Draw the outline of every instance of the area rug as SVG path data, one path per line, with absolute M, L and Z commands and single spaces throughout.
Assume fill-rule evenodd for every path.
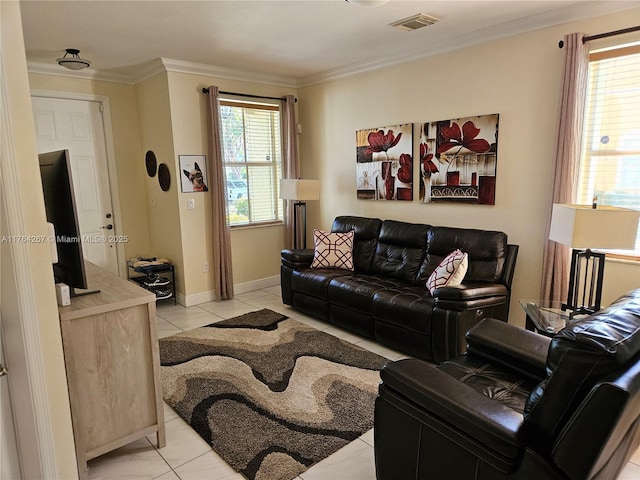
M 264 480 L 290 480 L 358 437 L 373 427 L 374 403 L 380 378 L 379 371 L 390 360 L 268 309 L 263 309 L 160 340 L 161 376 L 164 399 L 229 465 L 249 479 Z

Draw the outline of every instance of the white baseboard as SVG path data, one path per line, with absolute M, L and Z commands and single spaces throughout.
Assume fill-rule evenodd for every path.
M 269 277 L 240 284 L 234 284 L 234 294 L 240 294 L 262 289 L 271 287 L 276 286 L 280 284 L 280 275 Z
M 281 276 L 277 275 L 276 276 L 268 277 L 252 281 L 239 284 L 234 284 L 234 294 L 240 294 L 271 287 L 279 285 Z M 186 296 L 180 293 L 175 294 L 178 303 L 187 307 L 216 300 L 214 291 L 207 291 Z
M 215 300 L 215 295 L 214 291 L 207 291 L 185 296 L 184 294 L 178 293 L 176 295 L 178 303 L 187 307 L 188 307 L 208 302 Z

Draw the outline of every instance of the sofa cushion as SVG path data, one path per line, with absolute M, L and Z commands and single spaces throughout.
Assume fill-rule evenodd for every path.
M 354 241 L 353 256 L 355 271 L 360 272 L 369 273 L 382 223 L 381 219 L 349 216 L 338 216 L 334 221 L 331 230 L 333 232 L 344 232 L 354 231 L 355 235 Z
M 327 289 L 329 301 L 333 304 L 339 305 L 371 315 L 372 313 L 372 305 L 374 296 L 377 292 L 392 288 L 399 288 L 402 283 L 392 278 L 385 278 L 374 275 L 364 275 L 355 273 L 351 275 L 339 276 L 331 280 Z
M 640 289 L 620 298 L 608 307 L 585 318 L 571 323 L 555 335 L 550 344 L 546 367 L 547 379 L 540 383 L 528 399 L 525 410 L 525 418 L 528 430 L 543 444 L 556 435 L 576 409 L 577 405 L 603 376 L 616 371 L 629 362 L 636 361 L 640 353 Z
M 494 365 L 480 358 L 475 358 L 465 355 L 440 364 L 437 368 L 467 385 L 486 397 L 494 399 L 522 414 L 524 410 L 525 403 L 530 393 L 535 386 L 535 382 L 525 378 L 518 372 L 506 370 L 502 365 Z
M 461 284 L 464 278 L 468 268 L 468 255 L 457 249 L 441 260 L 442 261 L 429 277 L 426 283 L 426 286 L 432 294 L 437 288 L 445 286 L 456 286 Z
M 502 278 L 507 252 L 507 236 L 504 232 L 445 227 L 429 227 L 427 234 L 427 246 L 426 255 L 419 271 L 418 280 L 425 282 L 441 261 L 455 249 L 459 249 L 469 255 L 469 266 L 465 278 L 465 282 L 482 282 L 495 283 Z
M 416 283 L 419 270 L 423 259 L 427 237 L 426 234 L 429 227 L 427 225 L 385 220 L 382 224 L 378 241 L 371 268 L 372 273 L 387 277 L 394 278 L 412 284 Z
M 305 268 L 292 271 L 291 276 L 291 288 L 293 292 L 300 292 L 310 296 L 325 300 L 327 300 L 327 290 L 329 283 L 332 279 L 345 274 L 345 270 L 333 269 L 325 269 Z
M 373 298 L 373 315 L 376 322 L 381 321 L 411 331 L 426 334 L 431 334 L 431 318 L 434 305 L 434 300 L 425 287 L 421 286 L 404 286 L 400 288 L 389 288 L 376 292 Z
M 313 268 L 336 268 L 348 270 L 354 270 L 353 253 L 354 231 L 343 233 L 325 232 L 315 228 L 313 232 L 314 242 L 314 257 L 311 266 Z

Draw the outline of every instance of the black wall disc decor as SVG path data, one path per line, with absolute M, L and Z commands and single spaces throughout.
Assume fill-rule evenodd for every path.
M 146 152 L 145 158 L 145 162 L 147 174 L 151 177 L 153 177 L 156 175 L 157 167 L 157 162 L 156 157 L 153 151 L 150 150 Z
M 166 164 L 162 163 L 158 167 L 158 178 L 160 187 L 164 191 L 168 191 L 170 187 L 171 182 L 169 169 Z

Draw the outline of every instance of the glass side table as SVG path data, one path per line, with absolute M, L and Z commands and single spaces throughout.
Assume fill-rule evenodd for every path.
M 568 324 L 586 316 L 582 314 L 576 315 L 570 310 L 561 310 L 562 302 L 558 301 L 520 300 L 520 304 L 526 313 L 526 323 L 525 328 L 551 337 L 558 332 Z

